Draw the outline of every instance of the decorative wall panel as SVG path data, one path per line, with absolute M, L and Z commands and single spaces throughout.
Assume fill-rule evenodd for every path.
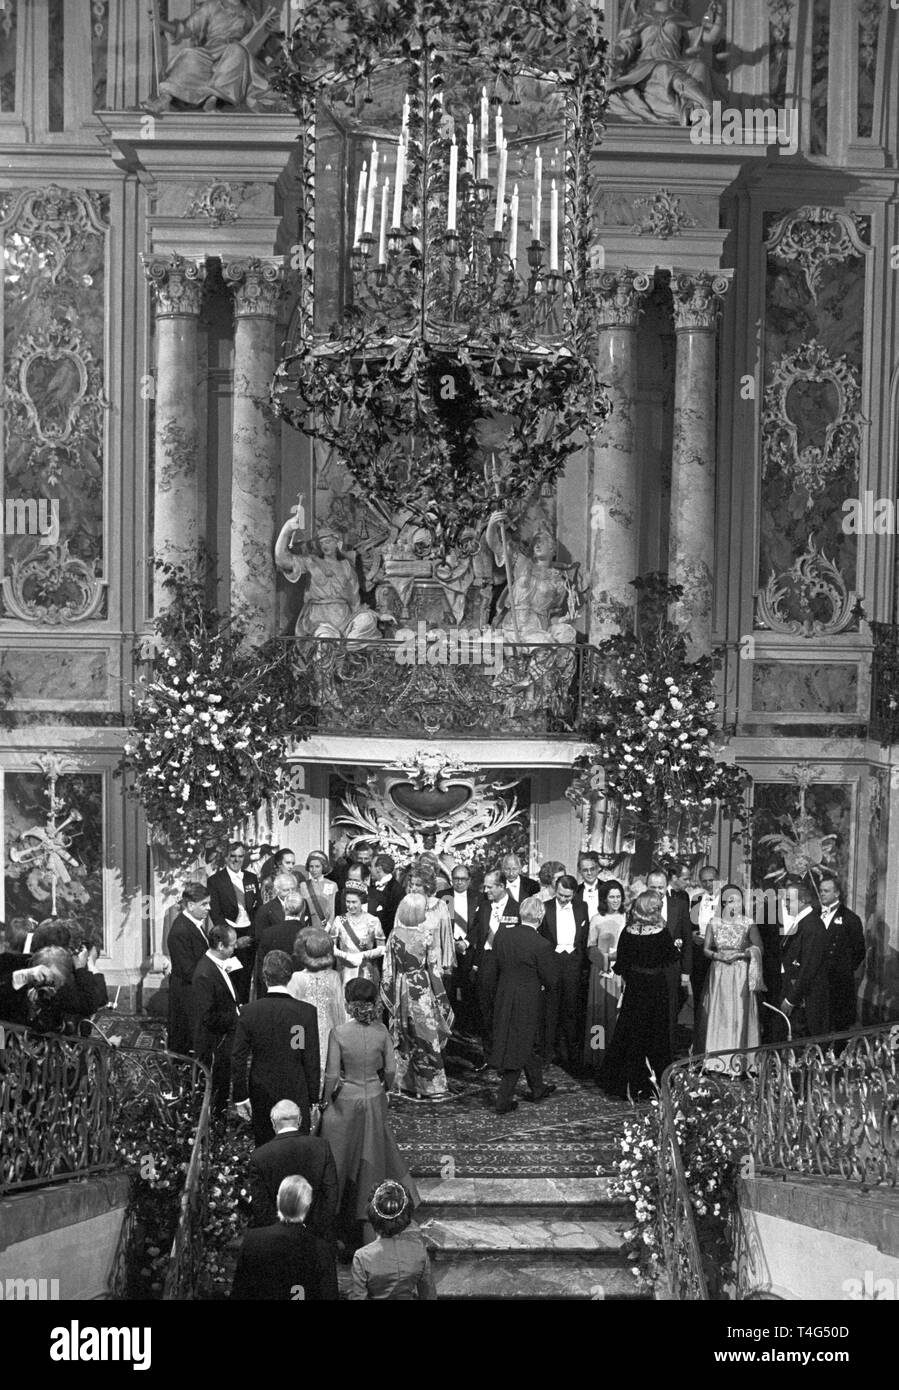
M 6 538 L 3 575 L 3 615 L 31 622 L 66 624 L 105 615 L 104 548 L 104 420 L 107 403 L 104 391 L 105 276 L 109 202 L 106 194 L 54 187 L 5 194 L 0 201 L 0 232 L 5 259 L 3 305 L 5 328 L 2 369 L 5 403 L 3 494 L 7 500 L 46 501 L 55 506 L 59 534 L 36 536 L 33 530 Z
M 843 531 L 843 502 L 859 495 L 861 458 L 867 423 L 861 412 L 865 271 L 869 227 L 867 219 L 833 209 L 807 206 L 786 214 L 772 212 L 766 219 L 767 270 L 764 353 L 765 385 L 762 413 L 762 481 L 757 626 L 800 636 L 828 635 L 857 627 L 856 582 L 857 540 Z
M 75 703 L 80 707 L 101 705 L 105 708 L 116 700 L 109 690 L 110 678 L 108 656 L 105 650 L 91 650 L 63 651 L 56 649 L 28 647 L 29 649 L 8 649 L 0 654 L 0 673 L 11 676 L 13 683 L 14 707 L 21 708 L 27 705 L 39 709 L 57 709 Z
M 877 68 L 879 33 L 881 19 L 884 9 L 884 0 L 857 0 L 858 30 L 857 115 L 857 133 L 859 137 L 869 138 L 873 135 L 874 104 Z
M 803 663 L 783 661 L 756 661 L 753 666 L 752 710 L 756 711 L 818 713 L 858 713 L 858 669 L 854 663 Z
M 43 770 L 31 772 L 8 771 L 4 778 L 5 911 L 7 920 L 15 916 L 48 917 L 54 909 L 59 916 L 75 918 L 94 929 L 96 942 L 100 944 L 104 927 L 102 874 L 103 858 L 103 774 L 67 771 L 66 761 L 51 755 L 43 760 Z
M 20 0 L 7 0 L 6 4 L 0 12 L 0 113 L 12 113 L 16 106 L 16 79 L 18 36 L 18 12 Z
M 836 873 L 845 885 L 850 865 L 853 792 L 851 785 L 820 781 L 823 769 L 803 767 L 796 770 L 794 781 L 773 783 L 754 782 L 753 801 L 757 813 L 753 831 L 752 884 L 758 887 L 776 886 L 786 873 L 817 876 L 826 869 Z

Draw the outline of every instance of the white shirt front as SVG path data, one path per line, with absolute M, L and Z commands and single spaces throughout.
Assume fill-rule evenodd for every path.
M 838 900 L 837 902 L 825 907 L 821 906 L 820 913 L 821 917 L 824 924 L 825 928 L 829 928 L 834 918 L 837 915 L 840 905 Z
M 573 909 L 570 903 L 563 905 L 556 902 L 556 952 L 567 954 L 573 953 L 575 945 L 576 927 Z
M 508 895 L 505 895 L 502 899 L 491 904 L 491 915 L 488 933 L 493 933 L 499 928 L 502 917 L 505 913 L 508 902 Z M 488 935 L 488 939 L 485 945 L 485 950 L 493 950 L 492 944 Z
M 582 884 L 582 894 L 583 900 L 588 909 L 589 917 L 592 918 L 598 911 L 599 882 L 597 882 L 592 885 Z
M 508 877 L 506 884 L 507 892 L 514 902 L 518 903 L 521 889 L 521 880 L 519 875 L 513 879 Z
M 789 936 L 794 934 L 798 927 L 799 922 L 806 916 L 810 914 L 812 910 L 810 906 L 806 906 L 793 918 L 783 907 L 782 912 L 783 924 L 780 929 L 780 936 Z
M 467 939 L 467 933 L 459 923 L 468 923 L 468 898 L 467 891 L 453 893 L 453 907 L 452 911 L 453 921 L 453 932 L 455 940 Z
M 245 906 L 238 896 L 238 911 L 236 919 L 230 923 L 238 929 L 250 927 L 250 919 Z M 235 888 L 240 890 L 240 895 L 245 895 L 245 887 L 243 875 L 227 868 L 228 874 Z
M 220 958 L 211 950 L 206 952 L 206 956 L 215 964 L 220 971 L 225 981 L 232 996 L 236 1001 L 236 997 L 233 985 L 230 979 L 227 967 L 229 962 Z
M 697 930 L 704 940 L 710 921 L 718 909 L 717 897 L 708 893 L 704 893 L 698 905 L 697 918 Z

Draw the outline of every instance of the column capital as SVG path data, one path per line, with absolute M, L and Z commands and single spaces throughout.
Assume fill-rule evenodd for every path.
M 715 330 L 717 326 L 717 319 L 724 296 L 729 290 L 733 274 L 731 270 L 710 272 L 702 270 L 698 271 L 674 271 L 671 282 L 676 331 Z
M 186 258 L 176 253 L 167 254 L 145 253 L 141 257 L 146 277 L 154 292 L 156 318 L 198 316 L 200 311 L 203 287 L 205 279 L 205 261 Z
M 282 292 L 283 268 L 283 256 L 246 258 L 221 262 L 223 279 L 234 291 L 236 317 L 276 317 L 278 301 Z
M 605 270 L 593 272 L 589 279 L 594 296 L 594 326 L 598 329 L 613 327 L 623 327 L 636 328 L 643 309 L 643 297 L 653 285 L 653 273 L 626 268 L 618 270 Z

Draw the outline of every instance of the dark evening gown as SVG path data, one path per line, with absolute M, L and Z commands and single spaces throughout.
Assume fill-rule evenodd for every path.
M 669 986 L 665 971 L 680 958 L 668 929 L 663 925 L 652 932 L 637 934 L 628 928 L 623 931 L 619 939 L 614 971 L 623 978 L 625 985 L 623 1003 L 609 1048 L 597 1079 L 600 1086 L 609 1093 L 627 1099 L 645 1099 L 652 1094 L 650 1067 L 659 1083 L 663 1071 L 672 1062 L 669 1009 Z

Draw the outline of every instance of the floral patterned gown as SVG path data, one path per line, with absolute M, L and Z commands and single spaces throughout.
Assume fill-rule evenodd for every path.
M 402 1094 L 426 1097 L 441 1097 L 449 1095 L 443 1060 L 442 1051 L 451 1033 L 453 1014 L 442 980 L 440 955 L 431 926 L 426 922 L 417 927 L 395 926 L 388 940 L 384 960 L 381 997 L 389 1016 L 388 1023 L 396 1054 L 396 1090 Z
M 750 987 L 750 961 L 744 957 L 750 946 L 751 919 L 741 916 L 729 921 L 715 915 L 709 924 L 706 939 L 721 954 L 711 961 L 703 997 L 703 1021 L 705 1025 L 704 1051 L 729 1054 L 708 1059 L 706 1070 L 740 1074 L 747 1068 L 747 1057 L 741 1049 L 758 1047 L 760 1039 L 757 995 Z

